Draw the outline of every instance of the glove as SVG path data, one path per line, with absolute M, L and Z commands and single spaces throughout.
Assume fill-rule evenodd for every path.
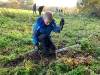
M 38 46 L 35 46 L 35 51 L 38 51 L 39 50 Z
M 63 26 L 64 24 L 64 19 L 62 17 L 60 21 L 60 26 Z
M 61 28 L 59 29 L 62 30 L 63 29 L 64 21 L 63 17 L 62 19 L 61 17 L 60 24 Z

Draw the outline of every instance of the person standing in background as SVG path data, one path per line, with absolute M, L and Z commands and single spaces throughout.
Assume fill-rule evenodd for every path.
M 58 11 L 58 7 L 57 7 L 55 12 L 57 13 Z
M 33 15 L 35 13 L 36 15 L 36 2 L 33 6 Z
M 39 13 L 40 16 L 43 10 L 44 6 L 40 6 L 38 9 Z

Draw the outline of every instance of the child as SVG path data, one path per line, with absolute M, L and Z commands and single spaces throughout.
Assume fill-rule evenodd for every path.
M 32 34 L 33 38 L 33 42 L 35 46 L 35 50 L 38 51 L 39 50 L 38 45 L 39 47 L 39 41 L 40 43 L 43 48 L 43 54 L 51 55 L 50 51 L 53 52 L 55 52 L 55 46 L 53 42 L 52 42 L 50 38 L 52 37 L 50 35 L 52 30 L 55 32 L 60 32 L 60 26 L 62 25 L 56 26 L 56 24 L 54 20 L 51 12 L 49 11 L 48 11 L 46 12 L 45 13 L 43 17 L 39 17 L 36 21 L 36 23 L 33 28 L 34 32 L 33 30 L 33 36 Z M 64 24 L 65 23 L 61 23 L 65 21 L 60 21 L 60 24 Z

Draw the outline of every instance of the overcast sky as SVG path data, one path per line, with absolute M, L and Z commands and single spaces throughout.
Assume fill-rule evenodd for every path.
M 34 1 L 37 5 L 38 6 L 42 5 L 47 6 L 57 6 L 70 7 L 68 8 L 76 6 L 76 4 L 77 0 L 34 0 Z M 2 1 L 6 1 L 8 0 L 4 0 Z
M 34 1 L 37 5 L 38 7 L 38 5 L 51 6 L 60 6 L 67 7 L 65 6 L 69 7 L 73 7 L 77 5 L 76 4 L 77 0 L 34 0 Z

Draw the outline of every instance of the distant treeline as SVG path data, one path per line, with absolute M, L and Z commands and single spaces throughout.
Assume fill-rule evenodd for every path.
M 0 0 L 0 7 L 4 8 L 8 8 L 21 9 L 32 10 L 33 8 L 34 3 L 35 5 L 34 0 L 9 0 L 6 2 L 4 2 Z M 71 8 L 71 9 L 67 7 L 58 7 L 59 11 L 63 10 L 63 12 L 67 11 L 68 12 L 72 12 L 73 9 L 75 12 L 76 8 L 76 7 Z M 47 11 L 45 10 L 53 11 L 54 12 L 57 7 L 51 6 L 46 7 L 48 6 L 44 6 L 44 9 L 42 10 Z M 38 9 L 38 7 L 40 6 L 36 6 L 37 11 Z M 36 4 L 37 4 L 37 3 L 36 2 Z

